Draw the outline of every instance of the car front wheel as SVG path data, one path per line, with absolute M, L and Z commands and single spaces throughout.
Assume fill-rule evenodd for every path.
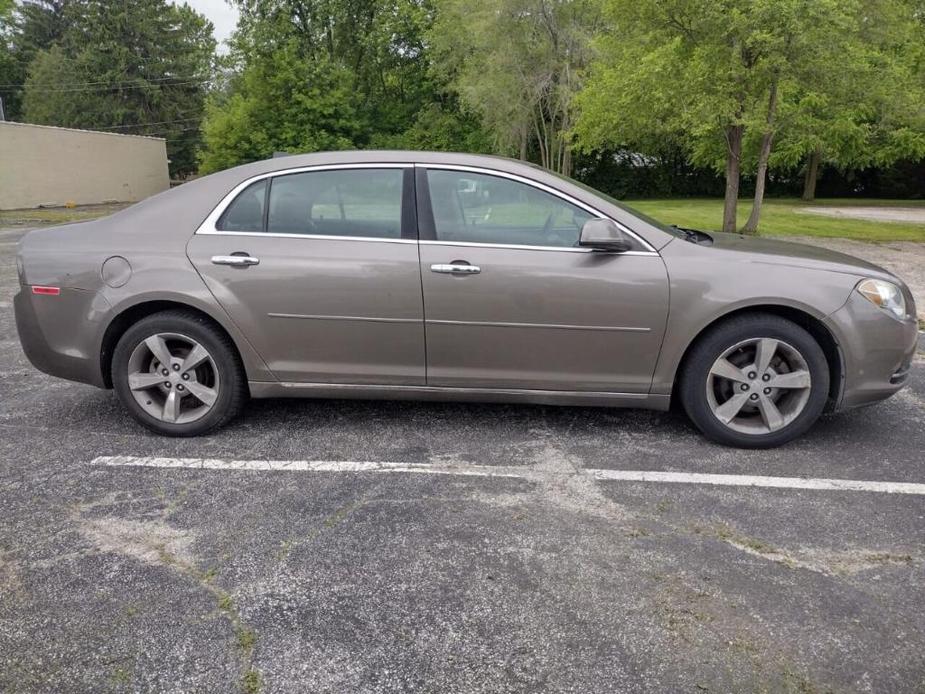
M 224 333 L 199 314 L 181 311 L 168 311 L 149 316 L 130 327 L 118 342 L 113 356 L 112 369 L 113 386 L 120 400 L 137 420 L 152 431 L 168 436 L 193 436 L 205 433 L 227 422 L 239 412 L 247 397 L 246 380 L 234 345 Z
M 746 448 L 766 448 L 784 444 L 806 432 L 820 416 L 825 406 L 829 390 L 829 368 L 821 347 L 805 329 L 789 320 L 771 314 L 750 314 L 733 318 L 712 329 L 697 342 L 686 361 L 681 380 L 681 401 L 689 417 L 708 438 L 722 444 Z

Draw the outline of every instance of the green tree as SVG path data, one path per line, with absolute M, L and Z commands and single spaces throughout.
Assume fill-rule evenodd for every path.
M 252 62 L 224 96 L 213 98 L 208 107 L 204 128 L 205 146 L 200 156 L 200 172 L 208 173 L 246 162 L 270 157 L 276 151 L 301 152 L 349 148 L 362 133 L 361 123 L 354 107 L 354 96 L 343 68 L 332 64 L 324 57 L 314 60 L 300 56 L 296 45 L 291 44 L 280 47 L 270 54 Z
M 479 122 L 464 112 L 431 72 L 424 36 L 434 17 L 428 1 L 415 0 L 237 0 L 240 18 L 227 61 L 225 79 L 212 97 L 205 126 L 206 142 L 199 161 L 204 172 L 267 156 L 277 150 L 297 152 L 350 147 L 413 147 L 459 149 L 483 147 Z
M 766 177 L 776 136 L 790 124 L 784 116 L 799 112 L 793 105 L 804 93 L 826 94 L 846 65 L 873 50 L 864 30 L 869 4 L 856 0 L 606 0 L 610 31 L 599 43 L 601 56 L 580 99 L 582 114 L 576 130 L 584 147 L 645 144 L 655 138 L 670 138 L 685 144 L 695 164 L 712 166 L 725 172 L 726 184 L 723 230 L 735 232 L 738 195 L 743 168 L 755 173 L 755 200 L 743 231 L 757 232 Z
M 574 119 L 573 97 L 581 88 L 581 73 L 590 61 L 590 36 L 602 26 L 598 0 L 572 0 L 565 2 L 550 0 L 436 0 L 437 17 L 429 36 L 433 48 L 436 71 L 459 95 L 465 105 L 479 114 L 492 135 L 497 151 L 525 159 L 533 157 L 546 167 L 568 175 L 572 167 L 571 131 Z
M 72 0 L 19 0 L 0 0 L 0 86 L 0 95 L 4 101 L 6 117 L 11 120 L 21 120 L 23 84 L 28 74 L 28 67 L 40 51 L 52 47 L 62 36 L 66 27 L 65 10 Z
M 821 166 L 830 165 L 843 170 L 889 166 L 901 159 L 925 158 L 925 113 L 921 108 L 925 93 L 925 9 L 904 0 L 878 0 L 861 5 L 859 39 L 848 46 L 854 54 L 840 59 L 840 70 L 829 70 L 817 80 L 805 80 L 783 118 L 784 124 L 771 165 L 785 170 L 804 164 L 803 200 L 813 200 Z
M 12 80 L 16 79 L 15 62 L 11 42 L 11 23 L 14 5 L 12 0 L 0 0 L 0 105 L 4 113 L 9 110 L 9 91 L 4 90 L 2 85 L 13 84 Z
M 473 114 L 460 107 L 452 94 L 439 94 L 439 100 L 424 105 L 416 115 L 412 126 L 400 135 L 393 144 L 383 143 L 383 146 L 420 150 L 465 152 L 472 153 L 491 153 L 493 149 L 490 135 L 482 126 L 481 120 Z
M 135 0 L 130 4 L 114 3 L 103 0 L 72 0 L 64 9 L 67 27 L 54 46 L 38 53 L 30 65 L 23 100 L 24 118 L 35 123 L 167 137 L 172 173 L 183 174 L 196 170 L 195 153 L 215 44 L 210 23 L 187 5 L 175 5 L 164 0 Z

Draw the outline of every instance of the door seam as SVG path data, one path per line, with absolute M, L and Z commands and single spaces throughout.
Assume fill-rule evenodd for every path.
M 423 341 L 424 371 L 424 376 L 425 386 L 429 385 L 429 371 L 428 358 L 427 335 L 426 303 L 424 294 L 423 273 L 421 253 L 420 234 L 417 193 L 417 173 L 415 168 L 412 168 L 412 181 L 410 194 L 412 198 L 413 208 L 414 229 L 418 259 L 419 283 L 421 290 L 421 295 L 422 321 L 421 321 Z

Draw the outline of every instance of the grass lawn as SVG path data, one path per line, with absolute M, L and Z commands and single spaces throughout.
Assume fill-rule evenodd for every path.
M 796 236 L 839 237 L 871 242 L 906 241 L 925 242 L 925 224 L 902 222 L 885 222 L 829 217 L 798 212 L 800 208 L 811 206 L 823 206 L 925 207 L 925 201 L 910 201 L 859 199 L 829 199 L 808 203 L 795 199 L 767 199 L 763 205 L 759 233 L 764 236 Z M 679 199 L 651 200 L 626 201 L 628 205 L 664 223 L 718 232 L 721 228 L 723 200 L 719 199 Z M 751 208 L 751 200 L 740 200 L 738 210 L 739 226 L 744 225 Z
M 68 208 L 62 207 L 8 210 L 0 210 L 0 227 L 7 226 L 36 226 L 68 223 L 93 219 L 110 214 L 129 205 L 126 203 L 113 203 L 109 204 L 89 205 Z

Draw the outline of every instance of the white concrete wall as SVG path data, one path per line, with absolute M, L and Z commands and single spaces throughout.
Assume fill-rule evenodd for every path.
M 134 202 L 169 188 L 169 178 L 165 139 L 125 135 L 7 122 L 0 122 L 0 209 L 32 208 L 45 205 L 92 204 L 107 202 Z

